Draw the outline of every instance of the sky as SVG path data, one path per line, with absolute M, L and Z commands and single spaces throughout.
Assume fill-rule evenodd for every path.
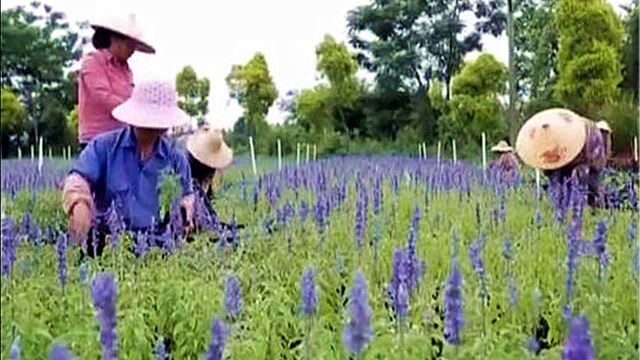
M 64 12 L 70 21 L 82 21 L 103 18 L 105 14 L 124 14 L 135 13 L 145 34 L 145 39 L 157 49 L 156 55 L 136 53 L 130 60 L 135 82 L 147 79 L 174 80 L 176 75 L 183 66 L 191 64 L 199 76 L 207 76 L 211 83 L 207 121 L 217 128 L 231 128 L 242 112 L 242 108 L 233 100 L 229 100 L 228 90 L 225 80 L 233 64 L 244 64 L 258 51 L 265 55 L 272 77 L 281 96 L 285 95 L 287 91 L 312 87 L 317 83 L 315 48 L 327 33 L 340 41 L 347 40 L 346 17 L 348 11 L 360 5 L 368 4 L 369 0 L 232 0 L 213 0 L 205 1 L 191 0 L 169 1 L 147 0 L 118 0 L 100 1 L 74 0 L 51 0 L 45 2 L 58 11 Z M 501 62 L 507 63 L 507 39 L 503 36 L 498 38 L 483 36 L 484 51 L 494 54 Z M 280 123 L 285 116 L 274 104 L 266 118 L 269 123 Z M 1 9 L 28 4 L 32 0 L 2 0 Z M 608 0 L 616 9 L 632 0 Z M 468 54 L 472 59 L 476 54 Z

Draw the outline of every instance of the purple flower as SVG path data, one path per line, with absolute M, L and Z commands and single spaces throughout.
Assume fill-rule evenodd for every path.
M 176 247 L 176 241 L 175 243 L 174 235 L 171 229 L 171 226 L 166 226 L 165 230 L 161 236 L 162 246 L 162 248 L 165 253 L 169 253 L 169 254 L 175 251 Z
M 258 183 L 254 185 L 253 192 L 253 200 L 254 208 L 257 208 L 260 192 L 260 183 Z
M 67 348 L 67 347 L 61 344 L 57 344 L 51 350 L 49 359 L 52 360 L 73 360 L 73 357 Z
M 609 257 L 606 248 L 606 243 L 607 221 L 605 220 L 600 220 L 597 224 L 593 242 L 592 241 L 593 250 L 598 258 L 601 269 L 605 269 L 608 265 L 609 261 Z
M 423 267 L 423 262 L 417 257 L 417 240 L 419 232 L 420 212 L 420 208 L 416 207 L 413 214 L 411 226 L 408 234 L 407 249 L 406 254 L 408 282 L 408 289 L 411 294 L 419 285 L 424 268 Z
M 18 232 L 17 236 L 21 238 L 26 237 L 30 241 L 38 245 L 40 244 L 41 233 L 40 229 L 33 219 L 30 212 L 25 212 L 21 223 Z
M 165 343 L 163 338 L 161 338 L 157 340 L 154 351 L 154 356 L 155 360 L 166 360 L 167 358 Z
M 117 247 L 119 243 L 121 232 L 125 230 L 124 222 L 118 211 L 119 206 L 116 203 L 116 201 L 113 201 L 106 214 L 105 213 L 108 229 L 109 227 L 110 237 L 112 242 L 112 246 Z
M 408 264 L 406 252 L 400 249 L 395 249 L 393 256 L 392 281 L 387 287 L 387 293 L 391 302 L 392 308 L 399 319 L 406 317 L 408 309 L 409 294 L 408 293 L 407 285 L 410 275 L 407 266 Z M 400 294 L 401 288 L 403 288 L 404 294 Z
M 2 276 L 5 277 L 11 272 L 13 265 L 16 260 L 16 255 L 18 243 L 19 241 L 15 231 L 15 225 L 13 221 L 9 218 L 2 219 L 1 227 L 2 239 L 1 237 L 2 247 L 2 255 L 1 264 Z
M 505 259 L 506 260 L 508 261 L 512 260 L 512 256 L 513 256 L 512 252 L 512 248 L 511 243 L 509 238 L 508 238 L 504 240 L 503 246 L 503 250 L 502 254 Z
M 540 349 L 540 345 L 536 338 L 535 337 L 531 337 L 528 341 L 527 346 L 528 349 L 531 353 L 536 354 L 538 353 Z
M 67 246 L 67 235 L 61 232 L 58 236 L 56 249 L 58 261 L 58 271 L 59 279 L 63 292 L 65 287 L 67 278 L 67 266 L 66 262 Z
M 581 212 L 574 212 L 573 216 L 568 228 L 567 237 L 567 268 L 566 291 L 566 298 L 567 302 L 570 302 L 573 292 L 574 279 L 578 261 L 581 255 L 582 223 Z
M 503 194 L 500 199 L 498 211 L 498 220 L 501 222 L 505 222 L 506 218 L 506 204 L 505 197 Z
M 315 313 L 317 309 L 317 290 L 315 282 L 315 273 L 313 269 L 307 268 L 304 272 L 301 281 L 302 305 L 302 313 L 305 315 L 311 315 Z
M 595 352 L 593 347 L 587 319 L 583 315 L 573 318 L 570 325 L 569 336 L 564 346 L 562 357 L 563 360 L 591 360 L 595 359 Z
M 211 342 L 209 348 L 209 350 L 205 356 L 205 360 L 222 360 L 223 358 L 224 350 L 228 335 L 228 331 L 226 326 L 223 321 L 219 320 L 214 320 L 212 326 L 212 331 Z
M 359 354 L 369 342 L 373 336 L 371 323 L 372 311 L 368 302 L 366 281 L 361 273 L 357 272 L 355 278 L 355 282 L 351 290 L 348 306 L 351 318 L 350 322 L 345 327 L 343 335 L 343 342 L 345 347 L 350 351 Z
M 517 290 L 515 280 L 512 275 L 511 277 L 510 275 L 508 282 L 509 298 L 509 302 L 511 306 L 515 306 L 517 303 Z
M 87 282 L 88 274 L 88 263 L 86 262 L 82 262 L 78 269 L 78 277 L 79 283 L 83 284 Z
M 462 289 L 463 280 L 462 275 L 459 270 L 457 259 L 454 258 L 450 275 L 444 293 L 444 330 L 445 340 L 449 343 L 455 345 L 461 345 L 461 338 L 460 333 L 464 324 Z
M 631 208 L 636 212 L 638 211 L 638 201 L 636 192 L 634 187 L 634 183 L 633 180 L 629 180 L 627 184 L 627 190 L 629 203 Z
M 473 268 L 477 275 L 479 280 L 481 290 L 480 291 L 480 295 L 483 299 L 487 296 L 486 281 L 486 275 L 483 262 L 482 253 L 486 240 L 486 236 L 482 233 L 479 238 L 470 245 L 468 252 Z
M 372 189 L 373 193 L 373 208 L 374 214 L 378 215 L 380 212 L 381 207 L 382 197 L 381 183 L 382 181 L 380 176 L 375 176 L 373 183 Z
M 306 202 L 304 201 L 302 201 L 299 206 L 299 215 L 301 222 L 305 222 L 309 214 L 309 208 Z
M 15 338 L 10 348 L 9 359 L 12 360 L 20 360 L 21 358 L 21 351 L 20 340 L 18 336 L 17 338 Z
M 229 275 L 226 280 L 225 291 L 225 308 L 229 316 L 233 319 L 237 319 L 239 315 L 241 308 L 242 304 L 241 293 L 239 282 L 235 275 Z
M 359 250 L 361 248 L 365 230 L 366 230 L 367 212 L 367 208 L 368 202 L 366 190 L 364 185 L 358 182 L 358 194 L 356 204 L 356 208 L 354 230 L 355 234 L 356 244 Z
M 103 348 L 103 360 L 115 360 L 117 349 L 116 326 L 116 299 L 117 289 L 116 284 L 112 276 L 106 273 L 101 273 L 92 281 L 91 292 L 94 305 L 97 312 L 97 317 L 100 324 L 100 338 Z
M 535 214 L 535 223 L 537 228 L 540 228 L 542 223 L 542 219 L 540 210 L 541 209 L 537 208 Z
M 149 237 L 147 233 L 143 232 L 138 232 L 135 237 L 134 252 L 137 257 L 141 257 L 145 255 L 149 250 Z

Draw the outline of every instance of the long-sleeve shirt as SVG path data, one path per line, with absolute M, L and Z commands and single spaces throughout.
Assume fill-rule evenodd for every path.
M 80 142 L 85 143 L 91 140 L 97 135 L 126 126 L 112 117 L 111 111 L 130 97 L 134 86 L 132 73 L 128 65 L 120 63 L 108 50 L 104 49 L 88 53 L 83 61 L 78 78 L 78 94 L 79 98 L 78 111 L 78 133 Z
M 80 155 L 70 171 L 65 183 L 63 194 L 64 205 L 67 212 L 78 201 L 86 201 L 97 215 L 104 214 L 115 200 L 118 205 L 118 209 L 127 226 L 133 229 L 151 228 L 154 219 L 158 219 L 159 211 L 159 199 L 158 186 L 162 173 L 166 170 L 172 171 L 179 176 L 183 192 L 183 205 L 192 206 L 193 202 L 191 173 L 188 162 L 181 152 L 172 147 L 166 137 L 160 137 L 156 143 L 152 152 L 147 159 L 142 160 L 138 151 L 134 130 L 130 127 L 100 135 L 95 138 Z

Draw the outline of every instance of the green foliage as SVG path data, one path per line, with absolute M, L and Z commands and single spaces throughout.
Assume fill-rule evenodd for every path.
M 68 144 L 78 145 L 78 109 L 77 104 L 68 114 L 66 118 L 66 122 L 68 131 L 70 136 L 70 141 Z
M 192 117 L 195 117 L 199 119 L 204 119 L 208 111 L 208 99 L 210 91 L 210 83 L 209 79 L 205 77 L 198 79 L 196 72 L 191 66 L 186 66 L 176 75 L 176 90 L 180 98 L 178 102 L 179 107 Z
M 41 135 L 45 138 L 45 142 L 54 146 L 65 145 L 69 137 L 66 127 L 66 114 L 73 108 L 75 93 L 72 76 L 64 71 L 80 58 L 82 44 L 77 33 L 65 19 L 65 14 L 54 10 L 49 6 L 34 1 L 29 7 L 17 7 L 3 10 L 1 16 L 1 28 L 0 39 L 3 52 L 0 62 L 0 81 L 3 86 L 9 86 L 17 90 L 24 102 L 30 123 L 30 142 Z M 80 24 L 81 29 L 85 26 Z
M 496 96 L 504 93 L 507 73 L 506 67 L 489 54 L 482 54 L 474 61 L 465 64 L 460 73 L 453 78 L 452 85 L 452 95 L 485 96 Z
M 160 213 L 159 215 L 160 219 L 165 219 L 168 215 L 175 203 L 179 199 L 182 194 L 182 188 L 179 175 L 166 170 L 161 175 L 158 186 L 159 202 Z
M 333 130 L 336 121 L 333 117 L 332 108 L 330 103 L 331 91 L 327 86 L 319 85 L 314 88 L 302 90 L 294 99 L 294 112 L 297 119 L 297 123 L 309 131 L 316 133 L 320 133 L 326 130 Z
M 226 79 L 227 84 L 230 90 L 230 94 L 231 98 L 236 99 L 241 106 L 245 109 L 243 116 L 247 122 L 248 133 L 255 137 L 259 124 L 264 122 L 269 109 L 278 96 L 278 92 L 269 72 L 268 66 L 264 55 L 260 53 L 256 53 L 252 59 L 245 65 L 233 65 L 231 72 Z
M 441 111 L 444 111 L 446 108 L 446 101 L 444 98 L 442 82 L 437 80 L 432 83 L 428 93 L 428 98 L 434 109 Z
M 625 38 L 623 50 L 623 73 L 624 79 L 622 84 L 625 89 L 634 93 L 637 100 L 638 98 L 638 90 L 640 86 L 640 76 L 639 72 L 640 66 L 639 56 L 640 58 L 639 37 L 640 30 L 639 26 L 640 18 L 639 20 L 640 8 L 637 0 L 627 8 L 627 18 L 625 24 Z
M 559 75 L 555 90 L 555 97 L 568 107 L 588 117 L 595 117 L 603 107 L 613 102 L 617 93 L 617 89 L 622 79 L 619 52 L 622 39 L 622 31 L 620 21 L 610 5 L 603 0 L 559 0 L 556 22 L 560 40 L 559 44 L 558 63 Z
M 614 152 L 632 152 L 633 144 L 633 139 L 638 133 L 638 123 L 640 116 L 637 98 L 630 92 L 626 92 L 614 103 L 606 107 L 601 117 L 609 123 L 612 129 L 612 148 Z
M 2 154 L 7 154 L 17 143 L 17 137 L 23 133 L 27 128 L 27 118 L 25 109 L 16 93 L 9 88 L 3 86 L 1 93 L 1 102 L 0 106 L 1 112 L 0 123 L 1 121 L 2 147 Z

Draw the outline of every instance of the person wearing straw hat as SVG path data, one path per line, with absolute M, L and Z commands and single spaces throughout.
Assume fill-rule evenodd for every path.
M 89 52 L 84 58 L 78 74 L 78 137 L 82 149 L 97 135 L 126 126 L 112 115 L 112 110 L 130 97 L 133 89 L 133 75 L 127 61 L 135 51 L 154 54 L 156 50 L 145 41 L 142 33 L 137 23 L 135 15 L 130 15 L 126 17 L 115 17 L 100 21 L 95 21 L 90 24 L 95 31 L 92 38 L 92 43 L 95 51 Z
M 113 110 L 113 116 L 128 126 L 98 136 L 82 151 L 65 180 L 63 190 L 64 209 L 69 218 L 69 231 L 72 239 L 79 242 L 87 237 L 87 245 L 93 244 L 98 250 L 95 255 L 100 255 L 108 229 L 104 226 L 104 216 L 114 203 L 127 228 L 133 231 L 145 231 L 154 227 L 159 211 L 158 185 L 162 174 L 166 171 L 179 175 L 182 192 L 181 206 L 188 227 L 192 219 L 194 199 L 190 167 L 185 156 L 173 146 L 165 135 L 167 129 L 188 123 L 188 115 L 177 106 L 177 95 L 171 82 L 150 81 L 139 84 L 134 90 L 132 97 Z M 97 239 L 88 236 L 92 223 L 96 224 Z M 92 257 L 91 246 L 87 246 L 88 253 Z
M 580 116 L 569 110 L 556 108 L 543 111 L 536 114 L 523 125 L 518 135 L 516 143 L 516 151 L 523 162 L 530 166 L 541 169 L 546 175 L 555 180 L 564 183 L 570 178 L 575 178 L 580 184 L 588 189 L 587 195 L 589 205 L 594 206 L 601 194 L 600 183 L 600 175 L 606 163 L 606 153 L 604 140 L 601 132 L 593 121 Z
M 497 159 L 492 162 L 489 167 L 492 171 L 497 171 L 502 179 L 506 181 L 514 181 L 518 176 L 518 162 L 513 153 L 513 149 L 506 141 L 502 140 L 496 145 L 491 148 L 492 152 L 497 155 Z

